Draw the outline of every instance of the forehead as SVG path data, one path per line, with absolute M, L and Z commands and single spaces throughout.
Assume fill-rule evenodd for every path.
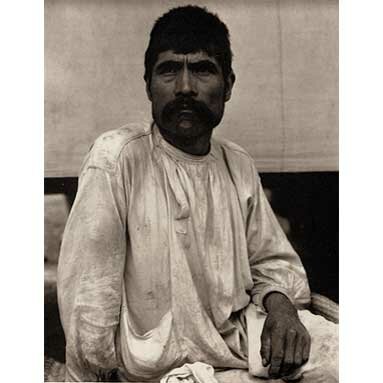
M 156 62 L 155 67 L 165 61 L 173 61 L 180 62 L 195 63 L 201 61 L 209 61 L 216 65 L 219 69 L 220 66 L 215 58 L 209 55 L 205 51 L 200 51 L 192 53 L 185 53 L 187 54 L 180 53 L 176 53 L 172 50 L 168 50 L 160 53 Z

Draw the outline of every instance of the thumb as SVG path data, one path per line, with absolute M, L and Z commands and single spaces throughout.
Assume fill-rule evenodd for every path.
M 262 332 L 261 341 L 261 348 L 260 352 L 262 359 L 262 364 L 265 368 L 270 362 L 271 346 L 271 338 L 268 331 L 264 331 Z

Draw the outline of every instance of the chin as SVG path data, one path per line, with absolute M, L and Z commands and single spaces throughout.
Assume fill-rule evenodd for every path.
M 178 125 L 176 128 L 176 133 L 178 136 L 193 137 L 197 137 L 201 135 L 205 132 L 205 130 L 198 127 L 193 126 L 187 127 Z
M 193 138 L 197 138 L 205 135 L 211 132 L 212 128 L 208 127 L 194 126 L 186 127 L 188 126 L 177 125 L 175 134 L 180 137 L 188 138 L 192 139 Z
M 187 120 L 181 121 L 174 121 L 169 123 L 157 125 L 169 134 L 181 138 L 190 138 L 190 139 L 199 137 L 205 135 L 212 130 L 212 128 Z

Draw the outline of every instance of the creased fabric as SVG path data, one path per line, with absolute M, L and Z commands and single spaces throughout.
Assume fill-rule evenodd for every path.
M 199 362 L 194 363 L 190 364 L 187 363 L 180 367 L 173 369 L 162 378 L 161 377 L 160 383 L 179 383 L 182 379 L 191 378 L 193 382 L 200 383 L 218 383 L 214 376 L 214 371 L 213 367 L 205 363 Z
M 182 364 L 202 361 L 216 368 L 248 369 L 246 327 L 243 310 L 252 300 L 261 310 L 264 295 L 272 291 L 281 291 L 298 307 L 309 303 L 310 293 L 305 272 L 299 258 L 289 243 L 273 214 L 264 194 L 252 159 L 243 149 L 230 142 L 212 140 L 210 153 L 205 156 L 193 156 L 176 149 L 164 140 L 155 126 L 129 126 L 103 134 L 95 143 L 84 161 L 79 180 L 79 189 L 65 230 L 58 268 L 58 291 L 60 312 L 67 343 L 66 359 L 68 380 L 94 380 L 110 369 L 117 368 L 126 380 L 155 380 Z

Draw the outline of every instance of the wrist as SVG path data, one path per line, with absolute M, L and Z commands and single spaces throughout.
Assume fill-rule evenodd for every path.
M 268 313 L 276 311 L 289 311 L 287 312 L 297 313 L 296 309 L 290 300 L 287 296 L 279 292 L 271 292 L 265 296 L 263 302 L 263 304 L 265 308 Z

